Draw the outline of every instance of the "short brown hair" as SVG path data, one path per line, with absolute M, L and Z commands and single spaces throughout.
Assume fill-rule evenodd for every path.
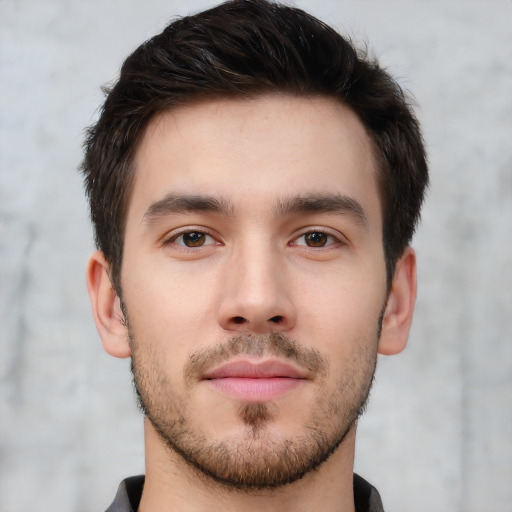
M 428 178 L 425 150 L 418 122 L 401 88 L 377 62 L 367 57 L 333 29 L 300 9 L 261 0 L 232 0 L 198 14 L 178 19 L 166 27 L 162 33 L 145 42 L 124 61 L 118 82 L 108 91 L 98 122 L 87 130 L 84 159 L 82 166 L 97 246 L 104 254 L 111 267 L 111 279 L 119 295 L 126 215 L 134 173 L 134 155 L 148 122 L 158 112 L 209 96 L 242 98 L 277 92 L 302 96 L 321 95 L 337 99 L 355 112 L 365 127 L 373 144 L 378 170 L 378 181 L 383 212 L 383 245 L 389 286 L 392 280 L 396 262 L 410 242 L 417 224 Z

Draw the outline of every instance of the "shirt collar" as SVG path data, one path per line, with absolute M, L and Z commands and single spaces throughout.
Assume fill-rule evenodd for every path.
M 106 512 L 136 512 L 138 509 L 143 490 L 145 477 L 141 475 L 128 478 L 122 481 L 118 489 L 115 499 Z M 380 496 L 377 490 L 365 480 L 356 474 L 354 474 L 353 482 L 355 506 L 356 512 L 384 512 Z

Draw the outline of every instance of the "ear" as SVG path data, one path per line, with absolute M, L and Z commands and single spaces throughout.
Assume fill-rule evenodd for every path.
M 380 340 L 379 339 L 378 353 L 386 355 L 393 355 L 402 351 L 406 346 L 412 321 L 417 289 L 416 264 L 416 256 L 415 252 L 411 247 L 407 247 L 402 256 L 398 261 L 396 267 L 392 285 L 388 298 L 384 315 Z
M 94 318 L 97 329 L 102 340 L 103 346 L 106 352 L 113 356 L 121 358 L 125 358 L 131 356 L 128 333 L 121 308 L 120 300 L 115 291 L 110 278 L 110 268 L 101 251 L 96 251 L 90 257 L 86 269 L 87 284 Z

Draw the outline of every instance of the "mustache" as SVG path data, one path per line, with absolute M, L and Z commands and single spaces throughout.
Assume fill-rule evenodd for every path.
M 185 383 L 189 384 L 196 381 L 210 369 L 234 357 L 241 355 L 257 356 L 261 357 L 271 355 L 290 360 L 305 368 L 312 374 L 318 376 L 323 376 L 327 374 L 328 366 L 328 360 L 318 350 L 301 345 L 294 340 L 279 332 L 273 332 L 265 335 L 243 334 L 237 335 L 213 347 L 202 349 L 191 354 L 184 368 Z

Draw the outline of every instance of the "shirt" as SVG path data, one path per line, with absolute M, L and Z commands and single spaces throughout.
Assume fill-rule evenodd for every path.
M 106 512 L 136 512 L 138 508 L 141 498 L 144 484 L 144 475 L 127 478 L 122 481 L 118 489 L 115 499 Z M 384 512 L 383 507 L 379 493 L 372 485 L 356 474 L 354 474 L 353 484 L 355 507 L 356 512 Z

